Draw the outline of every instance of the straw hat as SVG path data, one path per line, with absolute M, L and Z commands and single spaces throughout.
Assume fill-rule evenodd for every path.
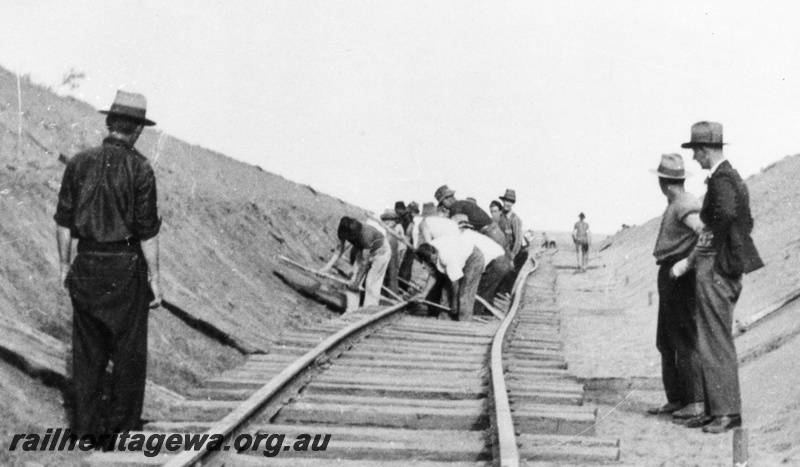
M 684 179 L 689 176 L 692 174 L 686 171 L 685 171 L 683 159 L 679 154 L 673 153 L 668 154 L 663 154 L 661 157 L 661 161 L 657 169 L 650 169 L 651 172 L 663 178 L 674 179 Z

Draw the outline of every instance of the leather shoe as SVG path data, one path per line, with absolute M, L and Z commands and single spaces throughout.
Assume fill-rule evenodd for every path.
M 679 410 L 672 413 L 673 418 L 686 420 L 701 416 L 704 414 L 704 402 L 694 402 L 696 403 L 691 403 Z
M 685 421 L 685 426 L 688 428 L 699 428 L 707 425 L 713 422 L 715 417 L 703 414 L 699 416 L 689 419 Z
M 742 426 L 742 419 L 740 414 L 731 414 L 722 416 L 714 417 L 713 421 L 707 425 L 703 427 L 703 431 L 706 433 L 718 434 L 726 432 L 734 428 Z
M 653 415 L 670 414 L 684 407 L 684 404 L 680 402 L 669 402 L 661 406 L 656 406 L 648 408 L 647 411 L 648 414 Z

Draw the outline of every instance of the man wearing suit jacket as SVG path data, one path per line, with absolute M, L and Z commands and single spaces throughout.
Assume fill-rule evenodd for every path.
M 675 265 L 672 270 L 673 276 L 681 276 L 690 266 L 696 270 L 696 321 L 698 334 L 697 347 L 702 370 L 705 399 L 705 413 L 687 421 L 686 425 L 691 428 L 703 427 L 703 431 L 709 433 L 722 433 L 742 425 L 737 356 L 732 335 L 733 311 L 742 289 L 741 275 L 760 269 L 763 264 L 750 235 L 753 228 L 753 221 L 750 210 L 748 189 L 737 172 L 725 158 L 722 151 L 722 124 L 711 122 L 699 122 L 691 127 L 691 140 L 681 146 L 693 150 L 695 159 L 703 169 L 709 170 L 708 185 L 700 215 L 705 227 L 691 256 Z

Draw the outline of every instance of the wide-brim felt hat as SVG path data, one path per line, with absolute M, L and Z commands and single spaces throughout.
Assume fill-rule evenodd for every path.
M 723 131 L 721 123 L 701 121 L 691 126 L 691 132 L 690 141 L 681 145 L 682 148 L 691 148 L 708 146 L 713 147 L 721 147 L 727 144 L 723 142 Z
M 146 118 L 146 110 L 147 104 L 145 95 L 118 90 L 114 101 L 110 109 L 106 111 L 98 111 L 102 114 L 123 116 L 130 119 L 141 122 L 146 126 L 153 126 L 157 123 Z
M 455 194 L 455 191 L 450 189 L 447 185 L 443 185 L 437 189 L 434 196 L 438 203 L 441 204 L 444 199 Z
M 499 197 L 499 199 L 504 200 L 511 201 L 509 202 L 515 203 L 516 201 L 516 197 L 515 190 L 511 189 L 507 189 L 504 195 Z
M 657 169 L 650 169 L 651 172 L 662 178 L 673 179 L 684 179 L 692 175 L 691 173 L 685 170 L 682 157 L 678 154 L 674 153 L 664 154 L 661 157 L 661 161 Z

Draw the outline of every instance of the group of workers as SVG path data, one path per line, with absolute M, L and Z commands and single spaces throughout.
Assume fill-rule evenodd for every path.
M 105 119 L 109 133 L 100 146 L 77 154 L 66 163 L 55 216 L 62 283 L 73 303 L 73 379 L 75 387 L 73 431 L 77 433 L 106 433 L 140 429 L 146 379 L 148 310 L 161 304 L 158 233 L 160 228 L 154 172 L 147 159 L 133 147 L 144 127 L 156 124 L 146 117 L 146 99 L 140 94 L 119 91 Z M 693 150 L 695 160 L 711 173 L 703 204 L 684 190 L 685 172 L 680 154 L 665 154 L 657 171 L 659 184 L 668 201 L 654 253 L 660 267 L 658 275 L 659 303 L 657 347 L 662 357 L 662 373 L 668 403 L 648 410 L 653 414 L 672 414 L 676 420 L 710 433 L 720 433 L 742 424 L 737 361 L 732 336 L 733 310 L 742 289 L 741 276 L 764 266 L 750 236 L 753 226 L 747 187 L 722 154 L 722 125 L 702 121 L 692 126 L 691 141 L 681 146 Z M 466 321 L 500 296 L 508 296 L 528 255 L 520 218 L 512 211 L 517 197 L 512 188 L 490 204 L 488 214 L 471 199 L 457 200 L 454 191 L 444 184 L 434 194 L 437 205 L 398 202 L 377 220 L 342 217 L 338 227 L 339 247 L 323 270 L 331 269 L 352 244 L 351 260 L 357 267 L 349 287 L 357 290 L 364 281 L 364 306 L 378 304 L 384 286 L 392 295 L 405 293 L 409 300 L 428 303 L 428 313 L 440 315 L 442 294 L 448 294 L 449 310 L 441 316 Z M 581 216 L 573 232 L 580 268 L 586 270 L 585 255 L 588 251 L 588 227 Z M 425 287 L 416 287 L 411 276 L 414 258 L 430 273 Z M 103 411 L 103 379 L 110 359 L 113 363 L 110 402 Z M 72 239 L 78 239 L 77 257 L 72 260 Z
M 490 205 L 491 216 L 472 199 L 457 200 L 454 191 L 444 184 L 433 193 L 437 203 L 425 203 L 421 212 L 417 203 L 400 201 L 380 215 L 380 219 L 367 218 L 363 222 L 346 216 L 341 218 L 337 231 L 339 245 L 330 260 L 319 272 L 327 272 L 352 247 L 349 257 L 355 269 L 349 288 L 359 291 L 363 281 L 364 295 L 363 306 L 379 304 L 382 293 L 390 298 L 401 298 L 427 305 L 428 314 L 456 320 L 468 320 L 485 312 L 485 305 L 494 306 L 497 296 L 507 300 L 517 276 L 527 260 L 529 240 L 523 234 L 522 221 L 513 210 L 516 199 L 515 190 L 509 189 Z M 430 273 L 424 287 L 417 286 L 412 280 L 412 266 L 415 259 Z M 446 293 L 448 307 L 441 304 Z
M 691 139 L 681 147 L 693 150 L 693 157 L 702 168 L 711 172 L 706 181 L 708 188 L 702 203 L 684 189 L 684 181 L 690 174 L 685 171 L 682 157 L 677 153 L 663 154 L 659 167 L 653 171 L 659 178 L 659 185 L 668 202 L 661 224 L 654 251 L 659 270 L 657 277 L 659 300 L 656 346 L 661 355 L 663 383 L 668 403 L 648 409 L 652 415 L 671 414 L 675 422 L 691 428 L 700 428 L 707 433 L 722 433 L 742 425 L 738 362 L 732 335 L 733 311 L 742 290 L 742 276 L 764 266 L 750 235 L 754 224 L 750 209 L 748 188 L 738 173 L 724 157 L 722 124 L 713 122 L 699 122 L 691 127 Z

